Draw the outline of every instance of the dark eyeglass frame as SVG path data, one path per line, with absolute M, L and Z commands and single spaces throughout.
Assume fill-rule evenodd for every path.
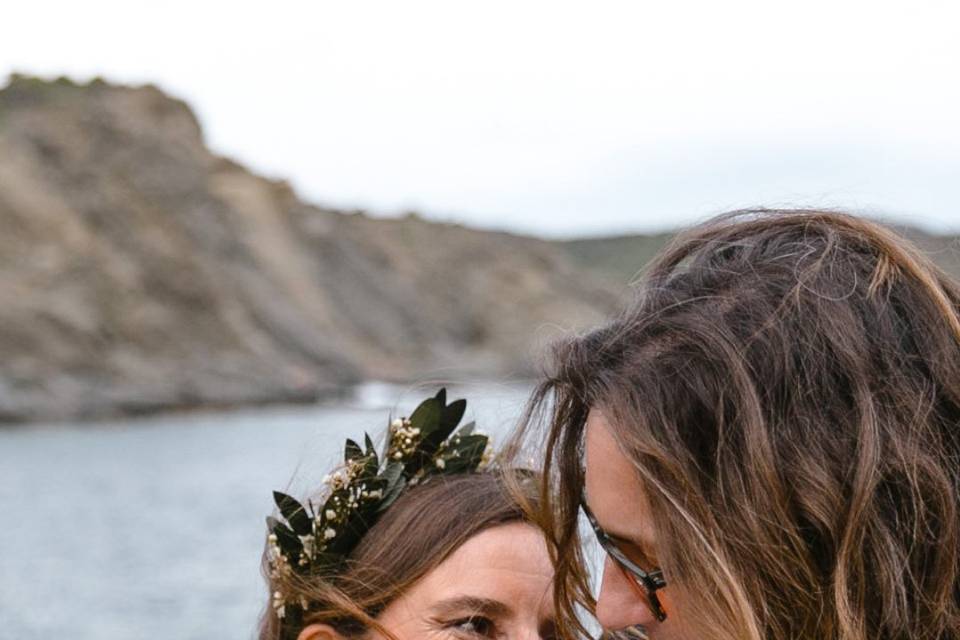
M 643 570 L 630 559 L 610 536 L 599 524 L 596 518 L 586 503 L 585 497 L 581 496 L 580 506 L 592 528 L 601 547 L 614 561 L 636 587 L 643 590 L 651 610 L 659 622 L 665 621 L 667 615 L 656 592 L 667 586 L 662 570 L 658 568 L 649 572 Z

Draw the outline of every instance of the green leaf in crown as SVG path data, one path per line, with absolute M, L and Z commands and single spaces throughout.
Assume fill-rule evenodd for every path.
M 290 572 L 305 575 L 334 575 L 343 567 L 345 559 L 378 518 L 402 493 L 406 487 L 427 481 L 434 476 L 473 472 L 488 463 L 489 441 L 486 435 L 475 433 L 473 422 L 456 430 L 466 410 L 466 401 L 462 399 L 447 404 L 445 388 L 434 396 L 423 401 L 408 418 L 399 418 L 390 422 L 386 449 L 382 457 L 378 456 L 370 435 L 364 434 L 364 447 L 351 439 L 346 440 L 343 465 L 324 480 L 331 490 L 323 505 L 315 510 L 310 502 L 305 506 L 292 497 L 280 492 L 274 492 L 274 500 L 282 519 L 267 517 L 269 554 L 271 579 L 277 580 Z M 292 622 L 300 619 L 308 603 L 288 602 L 279 590 L 274 596 L 273 606 L 277 615 Z

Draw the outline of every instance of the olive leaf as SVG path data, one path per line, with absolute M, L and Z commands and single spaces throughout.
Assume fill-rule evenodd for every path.
M 329 524 L 332 519 L 328 517 L 328 513 L 340 514 L 344 512 L 344 507 L 349 499 L 349 490 L 345 488 L 341 488 L 332 492 L 328 497 L 319 513 L 321 521 L 319 526 L 325 528 L 329 526 L 335 528 L 340 525 L 336 522 Z
M 366 452 L 364 453 L 365 460 L 361 476 L 365 478 L 373 478 L 377 476 L 380 464 L 375 447 L 369 434 L 365 433 L 364 436 Z
M 358 526 L 359 522 L 354 512 L 348 519 L 346 523 L 336 528 L 336 536 L 327 541 L 327 552 L 332 553 L 336 553 L 345 556 L 350 552 L 365 532 L 365 530 Z
M 448 445 L 447 450 L 454 452 L 460 457 L 471 457 L 481 455 L 484 451 L 489 440 L 488 436 L 481 434 L 470 434 L 472 435 L 458 436 Z
M 386 482 L 386 488 L 388 492 L 390 490 L 395 486 L 397 482 L 401 480 L 403 475 L 404 467 L 402 463 L 394 461 L 389 461 L 380 477 Z
M 362 450 L 359 445 L 353 440 L 348 438 L 346 441 L 345 448 L 344 461 L 348 464 L 363 457 L 364 455 Z
M 414 469 L 413 474 L 422 467 L 428 465 L 437 453 L 443 443 L 451 435 L 465 412 L 466 400 L 459 400 L 443 408 L 436 428 L 426 435 L 418 449 L 418 455 L 414 457 L 418 465 Z M 408 464 L 408 474 L 410 468 Z
M 439 423 L 443 406 L 436 398 L 430 398 L 420 403 L 409 418 L 412 427 L 420 430 L 421 434 L 427 434 L 433 430 Z
M 465 412 L 467 403 L 465 399 L 460 399 L 444 407 L 442 411 L 440 423 L 440 429 L 445 430 L 449 435 L 459 423 Z
M 383 512 L 400 496 L 407 483 L 406 479 L 402 473 L 404 467 L 399 464 L 390 465 L 384 475 L 391 472 L 391 466 L 395 471 L 388 480 L 383 496 L 377 509 L 377 513 Z
M 373 442 L 369 434 L 365 432 L 364 435 L 366 451 L 365 455 L 370 456 L 376 457 L 376 450 Z
M 440 427 L 444 408 L 436 398 L 429 398 L 421 403 L 414 411 L 409 418 L 412 428 L 419 430 L 421 440 L 416 449 L 406 462 L 404 472 L 409 477 L 414 476 L 423 466 L 427 464 L 434 453 L 439 442 L 434 443 Z M 442 434 L 439 441 L 443 440 Z
M 297 557 L 303 551 L 303 546 L 298 536 L 286 525 L 273 517 L 267 516 L 267 522 L 268 530 L 277 537 L 277 543 L 283 553 L 290 559 Z
M 444 464 L 442 469 L 438 469 L 437 473 L 449 474 L 475 471 L 482 461 L 489 437 L 479 434 L 464 436 L 458 436 L 460 442 L 451 442 L 444 451 L 443 456 Z
M 278 491 L 273 492 L 274 500 L 279 510 L 289 525 L 296 534 L 301 535 L 309 535 L 312 531 L 312 519 L 308 514 L 304 507 L 296 500 L 290 496 Z
M 369 479 L 376 478 L 379 470 L 379 462 L 375 452 L 374 452 L 369 455 L 365 456 L 360 478 L 365 479 Z

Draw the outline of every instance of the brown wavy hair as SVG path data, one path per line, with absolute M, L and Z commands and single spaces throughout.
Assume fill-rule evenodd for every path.
M 806 210 L 753 210 L 729 213 L 682 234 L 654 260 L 638 283 L 636 301 L 604 327 L 557 343 L 550 372 L 534 394 L 518 441 L 547 430 L 540 520 L 551 541 L 557 569 L 555 598 L 564 634 L 584 632 L 574 615 L 578 604 L 593 608 L 578 544 L 577 505 L 583 481 L 583 429 L 589 409 L 601 409 L 650 498 L 661 560 L 674 600 L 690 607 L 681 613 L 702 638 L 731 639 L 942 640 L 960 638 L 960 322 L 958 285 L 909 243 L 883 226 L 846 214 Z
M 268 603 L 261 617 L 259 640 L 294 640 L 305 627 L 315 623 L 329 624 L 345 637 L 360 636 L 372 629 L 391 639 L 389 631 L 379 626 L 376 619 L 383 609 L 476 534 L 499 525 L 527 520 L 527 514 L 537 510 L 536 475 L 525 471 L 490 470 L 483 472 L 435 477 L 423 484 L 407 489 L 364 536 L 349 556 L 345 570 L 335 575 L 302 576 L 294 574 L 279 582 L 271 579 L 265 551 L 262 567 L 271 594 L 280 589 L 288 601 L 308 601 L 309 608 L 296 628 L 279 620 Z

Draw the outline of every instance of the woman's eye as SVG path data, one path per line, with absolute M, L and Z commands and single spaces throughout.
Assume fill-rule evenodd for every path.
M 493 637 L 494 633 L 494 624 L 492 620 L 481 616 L 475 616 L 452 622 L 450 626 L 459 633 L 467 634 L 476 636 Z

